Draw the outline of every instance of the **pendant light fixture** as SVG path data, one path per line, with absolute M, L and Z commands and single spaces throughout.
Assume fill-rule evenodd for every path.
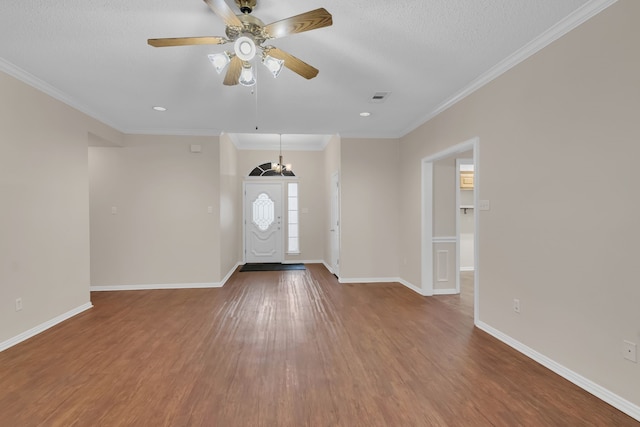
M 288 175 L 291 175 L 292 169 L 292 164 L 283 164 L 282 145 L 282 134 L 279 134 L 279 146 L 280 146 L 278 163 L 271 163 L 271 169 L 277 173 L 275 174 L 284 175 L 289 171 Z

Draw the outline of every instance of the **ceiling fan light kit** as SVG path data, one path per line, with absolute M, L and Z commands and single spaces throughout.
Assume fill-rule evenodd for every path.
M 243 65 L 238 81 L 242 85 L 248 87 L 255 85 L 256 82 L 255 75 L 253 68 L 250 64 L 245 64 L 247 65 Z
M 250 15 L 256 5 L 256 0 L 234 0 L 241 13 L 237 16 L 224 0 L 204 0 L 211 10 L 225 22 L 227 38 L 216 36 L 172 38 L 148 39 L 148 44 L 155 47 L 182 46 L 210 44 L 215 45 L 234 42 L 233 53 L 226 51 L 222 53 L 207 55 L 218 74 L 227 69 L 223 85 L 234 85 L 253 86 L 256 80 L 255 71 L 249 62 L 256 56 L 258 48 L 262 51 L 262 63 L 275 78 L 279 75 L 284 66 L 308 80 L 318 75 L 318 70 L 294 56 L 273 46 L 262 46 L 265 41 L 332 25 L 332 15 L 323 8 L 314 10 L 266 25 L 259 19 Z
M 241 36 L 235 41 L 234 46 L 234 50 L 237 57 L 244 61 L 250 61 L 255 57 L 256 53 L 256 47 L 254 41 L 249 37 L 245 36 Z
M 284 61 L 273 57 L 267 54 L 263 56 L 262 62 L 266 67 L 272 74 L 274 78 L 278 77 L 284 65 Z
M 231 61 L 231 59 L 227 51 L 223 51 L 225 52 L 214 54 L 209 54 L 208 56 L 217 73 L 221 74 L 222 72 L 227 66 Z

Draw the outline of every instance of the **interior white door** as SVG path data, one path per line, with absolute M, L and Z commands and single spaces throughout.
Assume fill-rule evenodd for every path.
M 331 203 L 330 234 L 331 266 L 333 274 L 339 276 L 340 238 L 339 206 L 339 176 L 337 172 L 331 175 Z
M 283 184 L 279 182 L 264 183 L 258 182 L 246 182 L 245 187 L 245 262 L 250 263 L 260 263 L 283 262 L 283 202 Z

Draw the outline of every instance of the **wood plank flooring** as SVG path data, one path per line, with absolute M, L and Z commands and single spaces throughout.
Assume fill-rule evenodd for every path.
M 322 265 L 308 265 L 306 271 L 235 273 L 223 289 L 164 290 L 92 293 L 94 308 L 0 354 L 0 426 L 368 426 L 639 426 L 639 423 L 472 326 L 472 298 L 455 296 L 424 298 L 398 284 L 340 284 Z

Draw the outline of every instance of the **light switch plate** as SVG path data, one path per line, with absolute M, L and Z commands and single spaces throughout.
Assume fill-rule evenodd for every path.
M 478 203 L 478 209 L 484 211 L 489 211 L 490 209 L 490 201 L 488 200 L 479 200 Z
M 633 361 L 631 362 L 637 363 L 637 344 L 632 342 L 624 340 L 626 341 L 623 341 L 623 357 L 628 360 Z

